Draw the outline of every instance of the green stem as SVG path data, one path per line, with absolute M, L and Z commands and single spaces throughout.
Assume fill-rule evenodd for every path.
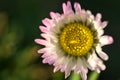
M 98 78 L 100 74 L 101 73 L 98 73 L 94 71 L 93 73 L 92 71 L 88 78 L 88 80 L 98 80 Z
M 81 74 L 75 74 L 74 71 L 71 75 L 71 76 L 70 80 L 81 80 L 80 75 Z

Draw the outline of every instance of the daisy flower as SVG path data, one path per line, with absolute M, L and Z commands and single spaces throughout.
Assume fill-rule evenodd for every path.
M 62 4 L 63 12 L 62 14 L 55 12 L 50 12 L 50 19 L 48 18 L 46 18 L 41 22 L 45 25 L 38 28 L 42 31 L 41 36 L 44 38 L 42 39 L 35 39 L 35 42 L 45 47 L 39 50 L 38 49 L 38 53 L 42 54 L 43 62 L 43 63 L 47 63 L 54 66 L 54 72 L 58 71 L 59 69 L 61 72 L 65 72 L 65 78 L 66 78 L 70 75 L 71 71 L 75 71 L 73 72 L 78 73 L 81 75 L 82 80 L 86 80 L 87 78 L 88 69 L 93 71 L 97 71 L 99 74 L 101 70 L 105 70 L 106 68 L 106 67 L 103 62 L 103 60 L 108 60 L 108 55 L 104 52 L 103 52 L 101 47 L 105 45 L 111 44 L 113 43 L 113 39 L 112 37 L 107 35 L 102 35 L 104 34 L 104 30 L 103 30 L 107 25 L 108 22 L 106 21 L 101 21 L 102 16 L 101 15 L 100 13 L 97 13 L 96 16 L 93 15 L 90 10 L 81 9 L 81 7 L 79 3 L 75 2 L 74 5 L 74 10 L 72 9 L 71 2 L 69 1 L 66 2 L 68 3 L 64 3 Z

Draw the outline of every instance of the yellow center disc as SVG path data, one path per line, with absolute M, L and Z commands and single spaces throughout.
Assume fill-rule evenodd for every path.
M 63 29 L 60 34 L 60 39 L 59 37 L 60 44 L 63 50 L 68 54 L 75 56 L 85 56 L 89 51 L 92 47 L 93 45 L 93 33 L 88 27 L 83 25 L 84 24 L 78 23 L 70 23 L 72 24 L 67 24 Z

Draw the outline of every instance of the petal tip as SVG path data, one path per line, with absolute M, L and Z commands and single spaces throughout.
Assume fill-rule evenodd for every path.
M 39 39 L 34 39 L 35 44 L 36 43 L 39 43 Z
M 111 36 L 107 39 L 109 39 L 109 43 L 112 44 L 114 41 L 112 37 Z

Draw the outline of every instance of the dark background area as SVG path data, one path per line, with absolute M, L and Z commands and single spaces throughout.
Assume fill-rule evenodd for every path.
M 50 66 L 45 64 L 42 64 L 42 60 L 38 54 L 37 55 L 37 51 L 40 47 L 40 46 L 34 43 L 34 39 L 39 37 L 40 32 L 38 28 L 40 24 L 41 25 L 42 25 L 41 20 L 45 18 L 45 17 L 49 17 L 49 13 L 50 11 L 62 13 L 62 3 L 68 1 L 66 0 L 0 0 L 0 80 L 51 80 L 63 80 L 64 74 L 57 72 L 59 73 L 52 73 L 53 67 Z M 91 11 L 95 16 L 97 12 L 102 13 L 102 20 L 108 20 L 109 22 L 108 26 L 105 29 L 105 34 L 113 36 L 114 40 L 114 42 L 112 45 L 106 46 L 103 47 L 103 51 L 105 51 L 109 56 L 109 60 L 105 62 L 105 64 L 107 66 L 107 70 L 101 72 L 101 74 L 99 78 L 99 80 L 120 80 L 120 29 L 120 0 L 71 0 L 72 4 L 75 2 L 79 2 L 81 5 L 81 7 L 87 10 L 91 10 Z

